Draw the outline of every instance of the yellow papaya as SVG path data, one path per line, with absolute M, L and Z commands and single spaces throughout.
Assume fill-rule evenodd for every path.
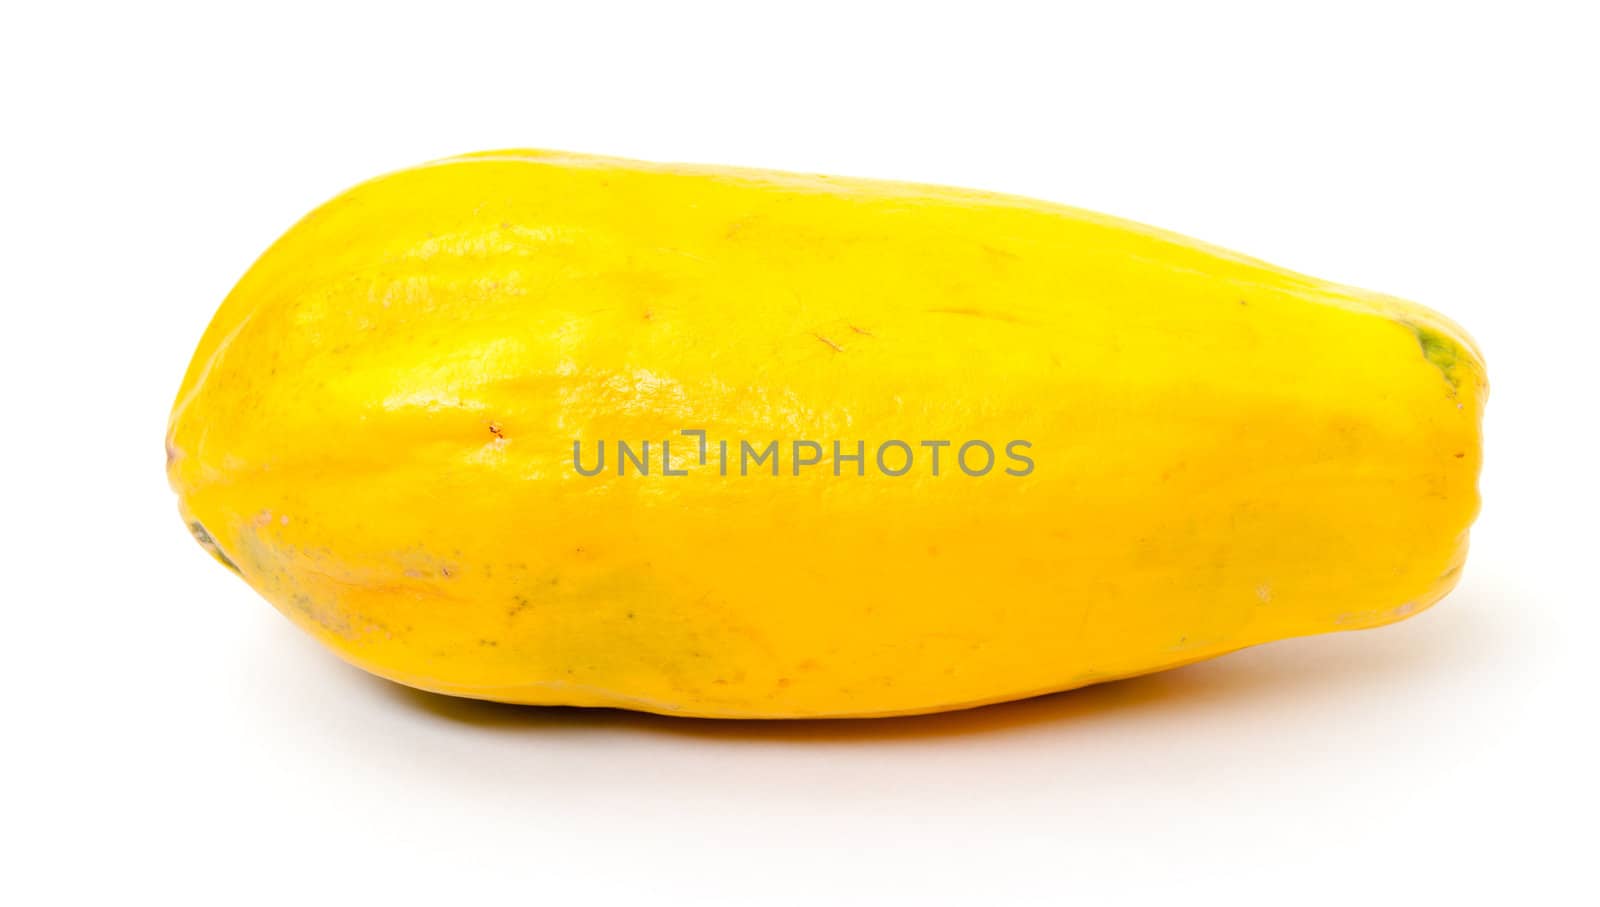
M 166 435 L 168 477 L 195 538 L 287 616 L 356 666 L 401 683 L 440 693 L 517 703 L 609 706 L 692 716 L 771 718 L 898 715 L 977 706 L 1173 667 L 1275 639 L 1387 624 L 1426 609 L 1457 582 L 1475 513 L 1486 380 L 1481 354 L 1460 327 L 1417 304 L 1307 277 L 1150 227 L 1027 198 L 923 185 L 518 150 L 462 156 L 387 175 L 354 188 L 303 218 L 247 271 L 206 330 L 181 385 Z

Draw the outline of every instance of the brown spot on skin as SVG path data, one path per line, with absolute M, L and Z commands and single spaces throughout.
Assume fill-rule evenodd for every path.
M 871 332 L 856 325 L 852 324 L 848 326 L 852 329 L 851 330 L 858 334 L 868 336 L 873 336 Z
M 502 426 L 496 421 L 492 421 L 488 426 L 490 433 L 499 439 L 504 439 Z
M 777 686 L 780 688 L 787 688 L 791 683 L 791 679 L 786 677 L 777 679 Z
M 648 309 L 643 312 L 643 320 L 649 321 L 653 319 L 653 311 Z
M 1454 458 L 1463 458 L 1466 456 L 1465 452 L 1458 452 L 1454 454 Z
M 445 578 L 450 578 L 452 575 L 451 570 L 447 567 L 441 567 L 440 570 L 441 575 Z
M 820 334 L 813 334 L 817 339 L 831 348 L 836 352 L 843 352 L 844 348 L 843 347 L 827 337 Z

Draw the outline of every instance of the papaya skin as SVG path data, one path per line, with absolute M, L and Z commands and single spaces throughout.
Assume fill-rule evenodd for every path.
M 1457 583 L 1476 511 L 1486 373 L 1478 349 L 1456 324 L 1410 302 L 1306 277 L 1159 230 L 1055 204 L 963 189 L 707 166 L 670 165 L 515 149 L 443 160 L 365 182 L 306 216 L 259 259 L 220 306 L 183 380 L 167 431 L 167 472 L 184 520 L 202 545 L 305 631 L 368 672 L 427 691 L 510 703 L 610 706 L 692 717 L 791 718 L 903 715 L 1009 700 L 1174 667 L 1276 639 L 1385 625 L 1425 610 Z M 780 471 L 736 469 L 739 441 L 780 442 Z M 976 478 L 955 467 L 956 448 L 973 439 L 994 446 L 996 468 Z M 893 439 L 913 448 L 915 468 L 897 477 L 877 469 L 876 445 Z M 615 442 L 651 443 L 650 475 L 617 475 Z M 832 441 L 866 443 L 865 475 L 833 458 Z M 794 471 L 790 442 L 817 440 L 821 461 Z M 1005 444 L 1025 439 L 1032 470 L 1009 475 Z M 574 441 L 587 468 L 603 442 L 608 468 L 590 477 L 574 469 Z M 687 430 L 705 430 L 714 454 L 701 466 Z M 922 440 L 949 440 L 936 477 Z M 734 469 L 719 475 L 716 440 L 734 447 Z M 685 475 L 662 475 L 661 442 Z

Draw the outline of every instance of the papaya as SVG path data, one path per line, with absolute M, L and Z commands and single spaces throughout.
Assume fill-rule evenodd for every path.
M 184 376 L 166 432 L 166 471 L 183 519 L 200 544 L 300 627 L 353 664 L 392 681 L 443 694 L 512 703 L 609 707 L 718 718 L 865 717 L 935 712 L 1027 697 L 1169 668 L 1278 639 L 1385 625 L 1425 610 L 1458 582 L 1477 509 L 1486 372 L 1479 350 L 1457 324 L 1408 301 L 1304 276 L 1165 231 L 1014 195 L 915 184 L 512 149 L 450 158 L 372 179 L 309 213 L 259 258 L 220 305 Z

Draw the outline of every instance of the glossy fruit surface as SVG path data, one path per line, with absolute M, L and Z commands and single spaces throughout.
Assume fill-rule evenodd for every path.
M 296 623 L 361 668 L 425 690 L 509 702 L 606 706 L 715 717 L 865 716 L 925 712 L 1010 699 L 1171 667 L 1273 639 L 1391 623 L 1431 605 L 1456 583 L 1476 510 L 1485 368 L 1471 340 L 1445 318 L 1411 303 L 1306 277 L 1148 227 L 1028 199 L 943 187 L 508 150 L 436 162 L 362 184 L 305 217 L 250 268 L 207 329 L 179 392 L 167 435 L 168 476 L 194 535 Z

